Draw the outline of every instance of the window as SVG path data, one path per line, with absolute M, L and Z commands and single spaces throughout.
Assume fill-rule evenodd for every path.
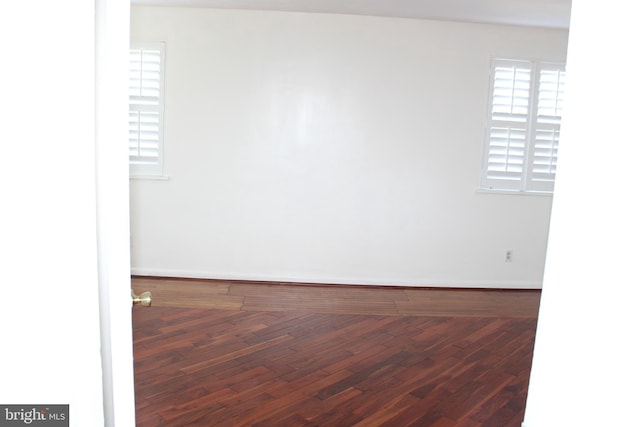
M 564 96 L 565 76 L 564 65 L 538 62 L 494 59 L 492 63 L 492 78 L 486 128 L 483 174 L 481 187 L 485 189 L 530 192 L 552 193 L 555 177 L 560 126 Z
M 132 45 L 130 50 L 129 83 L 129 159 L 131 175 L 152 176 L 161 176 L 163 172 L 163 111 L 164 43 L 148 43 L 141 45 Z

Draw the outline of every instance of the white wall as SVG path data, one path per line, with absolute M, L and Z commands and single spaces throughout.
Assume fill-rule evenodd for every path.
M 491 56 L 565 60 L 567 31 L 358 16 L 201 9 L 136 7 L 132 11 L 132 38 L 137 41 L 166 41 L 166 172 L 168 181 L 132 181 L 133 273 L 144 274 L 343 283 L 464 286 L 539 287 L 542 281 L 551 201 L 551 197 L 478 194 L 490 60 Z M 504 263 L 505 250 L 513 250 L 513 263 Z
M 638 308 L 640 300 L 638 262 L 640 258 L 640 204 L 638 200 L 638 159 L 640 155 L 637 126 L 640 109 L 639 59 L 635 53 L 640 34 L 634 5 L 622 0 L 615 0 L 604 5 L 593 2 L 573 2 L 569 44 L 567 104 L 553 211 L 548 253 L 525 420 L 526 427 L 565 427 L 640 426 L 638 411 L 640 375 L 640 360 Z M 594 31 L 595 21 L 599 31 Z

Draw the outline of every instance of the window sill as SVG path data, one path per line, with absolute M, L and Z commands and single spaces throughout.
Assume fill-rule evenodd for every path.
M 551 192 L 531 191 L 513 190 L 493 189 L 480 188 L 476 189 L 476 194 L 483 194 L 506 195 L 533 196 L 544 197 L 553 197 L 553 193 Z
M 165 175 L 130 175 L 129 178 L 131 180 L 141 180 L 160 181 L 166 181 L 170 180 L 170 177 Z

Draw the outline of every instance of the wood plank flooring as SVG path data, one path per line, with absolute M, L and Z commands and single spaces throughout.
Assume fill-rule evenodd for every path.
M 154 299 L 153 307 L 133 307 L 137 426 L 354 426 L 519 427 L 523 419 L 540 291 L 505 291 L 346 287 L 236 282 L 133 278 L 134 291 L 152 290 Z
M 540 295 L 539 290 L 523 290 L 507 291 L 503 290 L 416 288 L 320 285 L 235 281 L 178 279 L 166 279 L 135 277 L 132 286 L 137 293 L 147 289 L 153 293 L 153 306 L 161 306 L 252 311 L 303 311 L 319 313 L 348 314 L 367 314 L 415 316 L 496 317 L 537 317 Z

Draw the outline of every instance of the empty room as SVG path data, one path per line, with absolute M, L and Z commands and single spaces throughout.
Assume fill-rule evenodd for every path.
M 212 3 L 135 5 L 131 9 L 130 151 L 131 171 L 131 264 L 135 292 L 152 292 L 152 307 L 133 310 L 137 425 L 319 425 L 519 426 L 523 419 L 546 254 L 565 80 L 569 3 L 558 10 L 517 11 L 502 17 L 500 2 L 458 10 L 410 3 L 380 2 L 368 7 L 337 3 L 332 7 L 320 2 L 305 7 L 272 1 L 270 11 L 256 4 Z
M 640 115 L 637 43 L 640 31 L 633 5 L 626 1 L 576 2 L 570 6 L 561 0 L 472 2 L 356 1 L 209 2 L 198 5 L 131 3 L 127 0 L 0 2 L 0 48 L 6 63 L 0 72 L 2 210 L 0 216 L 0 425 L 137 426 L 449 426 L 592 427 L 637 425 L 640 375 L 637 314 L 640 205 L 637 200 L 637 119 Z

